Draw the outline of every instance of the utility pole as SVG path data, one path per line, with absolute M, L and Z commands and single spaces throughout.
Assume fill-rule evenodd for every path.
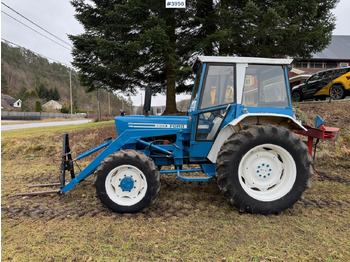
M 71 114 L 71 119 L 73 116 L 73 107 L 72 92 L 72 88 L 71 73 L 71 69 L 69 69 L 70 81 L 70 100 Z

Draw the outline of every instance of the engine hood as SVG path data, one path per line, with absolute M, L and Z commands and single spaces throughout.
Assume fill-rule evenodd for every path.
M 119 135 L 126 131 L 124 130 L 135 129 L 140 129 L 140 131 L 143 129 L 154 129 L 156 137 L 157 130 L 162 129 L 160 130 L 168 129 L 166 130 L 173 129 L 175 134 L 179 130 L 190 133 L 190 117 L 186 116 L 147 116 L 133 115 L 131 116 L 123 116 L 115 117 L 115 123 L 118 134 Z

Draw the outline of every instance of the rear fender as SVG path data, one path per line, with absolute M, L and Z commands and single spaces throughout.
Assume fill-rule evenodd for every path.
M 275 114 L 267 113 L 252 113 L 250 114 L 244 114 L 235 119 L 229 123 L 223 128 L 221 129 L 208 154 L 207 157 L 212 163 L 216 163 L 217 156 L 223 144 L 233 133 L 237 133 L 242 129 L 247 126 L 262 124 L 271 124 L 283 126 L 288 129 L 292 130 L 293 129 L 298 129 L 306 131 L 305 127 L 302 126 L 297 120 L 292 117 L 288 115 Z

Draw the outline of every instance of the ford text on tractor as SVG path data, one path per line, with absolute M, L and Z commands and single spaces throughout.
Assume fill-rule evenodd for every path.
M 68 134 L 64 135 L 63 151 L 60 178 L 60 189 L 54 192 L 65 194 L 83 180 L 95 172 L 97 173 L 96 190 L 101 202 L 111 210 L 120 213 L 146 211 L 157 198 L 161 186 L 160 174 L 176 173 L 178 178 L 187 181 L 208 181 L 216 178 L 219 187 L 229 202 L 236 205 L 243 212 L 266 214 L 279 213 L 295 204 L 309 186 L 309 181 L 313 174 L 312 158 L 313 138 L 331 140 L 337 128 L 324 127 L 322 120 L 318 119 L 318 127 L 304 126 L 294 118 L 287 74 L 287 66 L 293 61 L 289 59 L 246 58 L 241 57 L 212 57 L 204 56 L 198 58 L 192 67 L 196 76 L 187 116 L 121 116 L 114 118 L 118 136 L 114 141 L 108 139 L 102 144 L 73 159 L 69 147 Z M 101 149 L 105 149 L 78 175 L 74 174 L 73 163 Z M 308 136 L 308 144 L 304 143 L 296 133 Z M 71 180 L 66 184 L 65 179 L 66 170 L 70 172 Z M 151 90 L 146 90 L 146 100 L 150 101 Z M 150 104 L 146 103 L 145 108 L 149 111 Z M 197 168 L 185 168 L 193 165 Z

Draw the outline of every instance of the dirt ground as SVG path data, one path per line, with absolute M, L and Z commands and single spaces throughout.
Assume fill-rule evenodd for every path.
M 162 186 L 159 198 L 153 206 L 145 213 L 121 215 L 111 212 L 100 203 L 94 188 L 94 175 L 88 178 L 64 196 L 52 195 L 29 197 L 16 197 L 15 193 L 28 191 L 27 185 L 58 182 L 61 145 L 61 135 L 48 133 L 23 137 L 2 137 L 1 190 L 2 244 L 2 261 L 25 261 L 29 254 L 32 261 L 116 261 L 158 260 L 173 261 L 203 260 L 218 261 L 283 261 L 287 260 L 336 261 L 350 261 L 349 245 L 350 185 L 350 101 L 346 102 L 302 103 L 295 105 L 296 115 L 313 125 L 317 113 L 325 119 L 325 125 L 339 127 L 340 130 L 333 141 L 320 141 L 314 165 L 316 170 L 312 188 L 306 192 L 304 200 L 297 203 L 295 209 L 286 211 L 280 216 L 254 216 L 247 214 L 240 215 L 238 210 L 227 203 L 218 188 L 214 180 L 207 183 L 191 183 L 178 180 L 175 175 L 164 175 L 161 179 Z M 114 126 L 70 132 L 73 157 L 103 142 L 104 138 L 117 136 Z M 93 155 L 80 163 L 78 167 L 83 168 L 93 159 Z M 70 232 L 77 232 L 72 236 Z

